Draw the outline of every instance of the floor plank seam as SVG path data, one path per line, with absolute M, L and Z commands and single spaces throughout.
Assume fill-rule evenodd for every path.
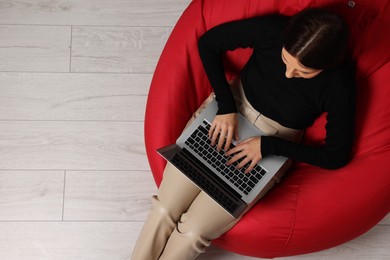
M 62 212 L 62 221 L 64 221 L 65 208 L 66 190 L 66 175 L 67 171 L 65 169 L 64 171 L 64 176 L 63 191 L 63 197 Z

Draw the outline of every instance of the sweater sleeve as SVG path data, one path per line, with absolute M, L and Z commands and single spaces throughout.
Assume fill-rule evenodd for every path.
M 266 16 L 258 17 L 248 19 L 230 22 L 219 25 L 211 29 L 201 36 L 198 42 L 198 49 L 205 71 L 212 86 L 215 92 L 218 103 L 218 114 L 224 114 L 237 112 L 233 96 L 228 83 L 226 77 L 222 60 L 222 54 L 229 50 L 234 50 L 238 48 L 254 48 L 254 45 L 260 46 L 263 44 L 268 44 L 274 36 L 273 31 L 280 33 L 275 27 L 285 26 L 286 17 L 275 15 L 270 15 Z M 275 30 L 269 29 L 274 27 Z
M 272 154 L 285 156 L 292 159 L 328 169 L 334 169 L 342 167 L 349 162 L 354 138 L 355 101 L 355 86 L 352 74 L 349 78 L 345 77 L 344 80 L 333 82 L 335 84 L 327 94 L 323 106 L 324 111 L 327 112 L 326 135 L 324 144 L 315 146 L 290 142 L 276 137 L 262 136 L 261 149 L 263 157 Z

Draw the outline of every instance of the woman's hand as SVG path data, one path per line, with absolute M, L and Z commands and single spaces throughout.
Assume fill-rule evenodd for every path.
M 209 137 L 211 140 L 212 147 L 217 143 L 217 150 L 220 151 L 224 143 L 225 143 L 224 149 L 226 152 L 229 148 L 231 143 L 233 139 L 238 140 L 238 132 L 237 128 L 238 120 L 238 113 L 228 113 L 230 114 L 216 115 L 212 123 L 209 133 Z
M 241 142 L 231 149 L 224 155 L 228 156 L 233 155 L 233 156 L 227 163 L 228 166 L 237 161 L 241 159 L 243 160 L 237 165 L 238 170 L 249 163 L 250 164 L 245 171 L 245 173 L 249 173 L 262 158 L 261 151 L 260 146 L 261 148 L 261 137 L 252 137 Z

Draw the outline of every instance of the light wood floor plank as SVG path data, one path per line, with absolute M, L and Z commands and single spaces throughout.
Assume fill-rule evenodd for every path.
M 0 124 L 0 169 L 45 169 L 58 170 L 58 169 L 79 170 L 150 170 L 146 158 L 143 138 L 143 122 L 80 122 L 68 121 L 58 122 L 42 121 L 12 121 L 6 122 L 2 121 Z
M 0 73 L 0 120 L 89 120 L 122 121 L 143 121 L 144 117 L 144 109 L 146 105 L 146 97 L 149 87 L 152 74 L 93 74 L 71 73 Z
M 3 260 L 34 260 L 38 259 L 57 260 L 79 259 L 108 260 L 128 260 L 131 254 L 142 223 L 136 222 L 54 222 L 50 223 L 38 222 L 0 222 L 0 246 L 0 255 Z M 335 248 L 313 254 L 275 259 L 310 260 L 342 260 L 346 259 L 357 260 L 387 260 L 388 250 L 387 235 L 390 231 L 389 225 L 380 228 L 376 227 L 362 236 L 350 242 Z M 257 259 L 234 254 L 213 247 L 198 259 L 200 260 L 236 260 Z
M 64 172 L 60 171 L 0 171 L 0 221 L 19 220 L 25 221 L 30 220 L 45 220 L 49 221 L 62 219 L 63 205 Z
M 70 59 L 70 50 L 71 26 L 14 26 L 0 25 L 0 71 L 39 71 L 62 72 L 69 71 Z
M 390 214 L 389 214 L 378 224 L 385 225 L 390 225 Z M 390 242 L 389 240 L 389 244 L 390 246 Z
M 171 27 L 86 27 L 74 26 L 72 33 L 72 72 L 105 72 L 128 73 L 153 73 L 159 57 L 171 31 Z
M 98 25 L 121 26 L 137 25 L 138 26 L 173 26 L 182 12 L 191 1 L 189 0 L 112 0 L 108 1 L 104 0 L 83 1 L 75 0 L 68 0 L 64 1 L 58 0 L 43 1 L 39 0 L 21 0 L 15 1 L 11 0 L 1 1 L 0 10 L 0 24 L 39 24 L 62 25 Z
M 157 189 L 152 178 L 152 174 L 148 171 L 141 172 L 139 171 L 99 171 L 70 171 L 66 173 L 66 186 L 64 212 L 64 220 L 92 221 L 97 220 L 124 221 L 145 221 L 151 206 L 151 195 L 156 193 Z
M 0 238 L 0 259 L 5 260 L 68 260 L 72 259 L 79 260 L 129 260 L 135 241 L 134 234 L 138 233 L 140 229 L 140 223 L 134 222 L 50 222 L 21 222 L 17 223 L 13 222 L 0 222 L 0 232 L 2 235 Z

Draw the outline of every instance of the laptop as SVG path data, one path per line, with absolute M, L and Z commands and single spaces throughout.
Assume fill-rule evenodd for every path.
M 279 171 L 283 171 L 287 161 L 287 157 L 277 156 L 268 156 L 260 161 L 251 172 L 244 174 L 245 169 L 248 165 L 240 169 L 235 167 L 239 162 L 234 163 L 228 167 L 226 163 L 231 157 L 226 157 L 223 149 L 218 152 L 215 146 L 211 146 L 211 141 L 208 136 L 211 123 L 217 112 L 217 101 L 214 99 L 202 112 L 183 132 L 174 144 L 158 149 L 157 152 L 187 177 L 191 181 L 214 200 L 232 216 L 236 218 L 240 217 L 245 212 L 249 205 L 253 204 L 268 183 Z M 264 135 L 264 133 L 247 120 L 247 119 L 239 113 L 238 120 L 238 125 L 239 141 L 255 136 Z M 238 143 L 234 142 L 231 147 Z

